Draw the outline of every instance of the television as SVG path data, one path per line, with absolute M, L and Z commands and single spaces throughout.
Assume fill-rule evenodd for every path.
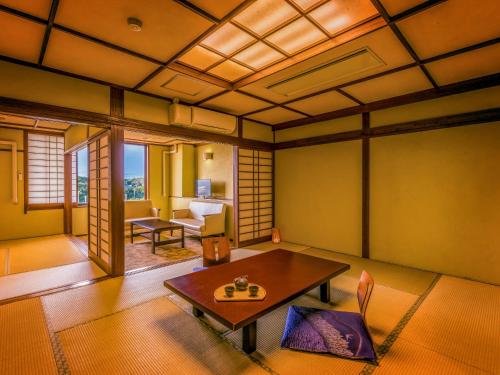
M 209 179 L 197 179 L 196 182 L 195 189 L 195 193 L 197 197 L 203 197 L 201 198 L 211 197 L 212 193 L 211 188 L 211 180 Z

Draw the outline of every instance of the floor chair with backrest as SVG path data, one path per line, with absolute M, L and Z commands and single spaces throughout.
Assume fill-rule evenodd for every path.
M 281 343 L 283 348 L 320 353 L 328 353 L 352 359 L 376 361 L 376 356 L 366 322 L 366 312 L 374 285 L 373 279 L 367 272 L 363 270 L 358 286 L 357 295 L 360 312 L 349 312 L 330 310 L 325 310 L 299 306 L 290 306 Z
M 231 252 L 229 239 L 224 236 L 222 237 L 215 237 L 205 238 L 202 240 L 203 252 L 203 266 L 193 268 L 193 271 L 199 271 L 211 266 L 230 262 L 230 258 Z

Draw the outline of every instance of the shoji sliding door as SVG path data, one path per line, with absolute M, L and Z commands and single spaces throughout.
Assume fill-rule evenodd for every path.
M 89 256 L 102 266 L 109 271 L 111 267 L 110 212 L 110 162 L 109 135 L 106 134 L 89 142 L 89 154 L 88 158 L 89 164 L 89 247 Z
M 237 154 L 236 166 L 235 170 L 238 175 L 234 177 L 237 182 L 237 233 L 239 242 L 239 246 L 243 246 L 271 239 L 271 231 L 273 223 L 273 153 L 269 151 L 264 151 L 238 148 L 236 152 Z

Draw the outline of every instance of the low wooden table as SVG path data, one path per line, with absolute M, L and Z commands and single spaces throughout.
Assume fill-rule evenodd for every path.
M 165 286 L 188 301 L 193 305 L 193 314 L 198 317 L 206 313 L 224 325 L 233 330 L 243 328 L 243 350 L 247 353 L 251 353 L 256 350 L 257 324 L 257 319 L 285 304 L 316 287 L 320 286 L 320 299 L 324 302 L 330 302 L 330 279 L 350 269 L 349 265 L 289 251 L 279 249 L 233 262 L 211 267 L 205 270 L 170 279 L 164 282 Z M 217 302 L 213 294 L 215 289 L 222 285 L 230 282 L 236 277 L 242 275 L 248 275 L 250 282 L 260 285 L 266 289 L 267 293 L 266 297 L 263 301 L 241 302 Z
M 160 219 L 149 219 L 145 220 L 135 220 L 130 223 L 131 237 L 131 244 L 133 242 L 134 237 L 140 236 L 148 239 L 152 241 L 152 246 L 151 250 L 154 255 L 155 252 L 155 247 L 180 242 L 182 247 L 186 246 L 185 245 L 184 238 L 184 228 L 182 225 L 170 223 L 169 221 L 165 221 Z M 175 230 L 181 230 L 181 237 L 172 237 L 167 240 L 160 240 L 160 234 L 165 231 L 172 231 Z M 144 233 L 134 233 L 134 225 L 148 230 L 150 232 Z

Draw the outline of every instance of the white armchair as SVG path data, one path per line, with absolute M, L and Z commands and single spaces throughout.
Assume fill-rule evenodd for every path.
M 188 209 L 174 210 L 173 213 L 173 217 L 170 222 L 183 225 L 186 233 L 193 234 L 202 238 L 213 235 L 223 235 L 225 232 L 225 212 L 226 208 L 225 204 L 216 202 L 195 201 L 191 201 Z

